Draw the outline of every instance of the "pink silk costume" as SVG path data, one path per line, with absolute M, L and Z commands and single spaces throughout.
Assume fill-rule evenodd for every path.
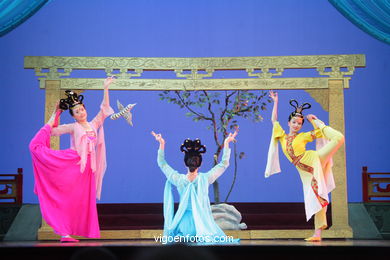
M 106 168 L 106 156 L 103 123 L 106 117 L 113 113 L 112 107 L 101 105 L 101 109 L 95 118 L 89 123 L 94 132 L 86 131 L 79 123 L 65 124 L 61 125 L 52 129 L 47 124 L 39 130 L 30 143 L 30 149 L 32 156 L 34 171 L 35 183 L 34 192 L 38 195 L 41 211 L 44 219 L 54 230 L 58 235 L 71 235 L 82 236 L 90 238 L 100 238 L 100 233 L 96 205 L 96 198 L 100 199 L 102 183 L 102 181 Z M 71 134 L 71 145 L 70 149 L 62 150 L 54 150 L 50 149 L 50 135 L 58 136 L 67 133 Z

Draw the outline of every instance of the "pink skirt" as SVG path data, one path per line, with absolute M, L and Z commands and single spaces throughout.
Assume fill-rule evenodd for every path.
M 54 230 L 58 235 L 70 235 L 81 236 L 91 238 L 99 238 L 100 234 L 96 204 L 96 191 L 95 178 L 90 166 L 90 159 L 89 155 L 84 173 L 80 172 L 80 158 L 76 151 L 71 149 L 61 150 L 54 150 L 50 149 L 50 135 L 51 129 L 49 125 L 45 125 L 38 132 L 32 140 L 29 147 L 31 152 L 34 171 L 35 184 L 34 191 L 38 197 L 43 218 Z

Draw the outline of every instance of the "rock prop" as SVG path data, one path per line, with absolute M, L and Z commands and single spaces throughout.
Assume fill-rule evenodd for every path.
M 240 223 L 242 219 L 241 213 L 233 206 L 228 204 L 223 203 L 221 204 L 211 205 L 211 208 L 214 219 L 220 228 L 224 230 L 238 230 L 247 229 L 247 225 L 244 223 Z

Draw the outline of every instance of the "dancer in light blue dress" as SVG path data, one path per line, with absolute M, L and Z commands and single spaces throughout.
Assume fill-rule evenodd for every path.
M 202 153 L 206 152 L 205 146 L 197 139 L 193 141 L 187 139 L 180 148 L 185 154 L 184 162 L 188 168 L 187 174 L 180 174 L 169 166 L 165 160 L 164 151 L 165 145 L 165 141 L 160 134 L 151 133 L 160 144 L 157 161 L 160 168 L 167 178 L 164 191 L 164 237 L 168 239 L 168 242 L 195 242 L 201 244 L 217 244 L 238 243 L 239 239 L 232 239 L 226 236 L 222 230 L 215 222 L 212 215 L 208 193 L 209 185 L 213 183 L 218 177 L 220 177 L 229 165 L 230 153 L 229 143 L 234 141 L 238 132 L 237 131 L 230 133 L 224 142 L 223 154 L 221 162 L 205 173 L 197 172 L 202 162 Z M 178 209 L 174 215 L 174 203 L 172 189 L 172 184 L 177 187 L 180 197 Z

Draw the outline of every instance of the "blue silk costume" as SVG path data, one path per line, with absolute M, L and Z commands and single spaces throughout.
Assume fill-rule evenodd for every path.
M 158 165 L 167 178 L 164 191 L 164 236 L 171 237 L 179 236 L 184 237 L 197 237 L 196 242 L 203 244 L 230 243 L 236 243 L 240 240 L 228 241 L 226 236 L 220 227 L 216 224 L 212 215 L 208 193 L 209 185 L 213 183 L 226 169 L 229 165 L 230 155 L 231 151 L 229 147 L 224 147 L 222 161 L 206 173 L 198 173 L 198 175 L 191 183 L 185 174 L 180 174 L 169 166 L 165 160 L 164 155 L 164 150 L 158 150 Z M 172 184 L 177 187 L 180 196 L 180 200 L 177 212 L 174 215 L 174 202 L 172 188 Z

